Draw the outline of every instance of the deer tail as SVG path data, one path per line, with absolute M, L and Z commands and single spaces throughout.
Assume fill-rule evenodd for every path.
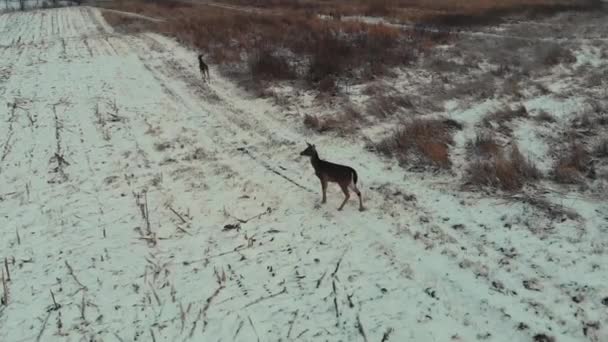
M 358 177 L 357 173 L 353 168 L 352 173 L 352 178 L 353 184 L 357 185 Z

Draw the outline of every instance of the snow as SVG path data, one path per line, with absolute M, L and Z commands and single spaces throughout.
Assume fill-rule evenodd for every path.
M 389 341 L 529 341 L 537 332 L 556 337 L 557 341 L 608 340 L 607 311 L 601 300 L 608 296 L 606 264 L 608 201 L 589 198 L 566 199 L 552 191 L 545 197 L 550 201 L 563 200 L 562 205 L 579 213 L 580 217 L 553 217 L 526 203 L 462 192 L 450 176 L 426 177 L 408 172 L 364 150 L 363 141 L 314 135 L 267 100 L 251 98 L 212 69 L 209 85 L 199 79 L 195 53 L 171 39 L 154 34 L 124 35 L 112 32 L 94 7 L 76 7 L 0 15 L 0 93 L 9 105 L 0 107 L 0 258 L 9 264 L 8 305 L 0 305 L 0 341 L 124 340 L 263 341 L 379 341 L 390 331 Z M 358 171 L 367 212 L 358 212 L 355 198 L 340 213 L 336 209 L 343 197 L 336 186 L 329 186 L 327 205 L 320 206 L 320 186 L 307 159 L 299 156 L 306 140 L 316 144 L 323 158 L 353 166 Z M 460 144 L 489 103 L 454 114 L 465 126 Z M 583 335 L 583 326 L 595 322 L 600 324 Z M 238 221 L 242 219 L 239 229 L 227 229 Z M 579 303 L 571 300 L 576 294 L 584 297 Z M 525 106 L 545 106 L 540 100 Z

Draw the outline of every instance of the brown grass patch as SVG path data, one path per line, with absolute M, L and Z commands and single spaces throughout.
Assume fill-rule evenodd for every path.
M 475 140 L 468 142 L 467 147 L 469 154 L 480 157 L 487 157 L 491 158 L 498 155 L 501 151 L 501 147 L 498 142 L 494 139 L 493 134 L 487 132 L 477 133 Z
M 373 117 L 384 118 L 394 115 L 399 109 L 412 108 L 413 106 L 412 100 L 408 97 L 402 94 L 396 93 L 391 93 L 382 92 L 378 93 L 370 99 L 366 107 L 366 112 Z
M 334 90 L 338 79 L 343 77 L 360 78 L 382 74 L 392 67 L 406 64 L 409 60 L 403 57 L 403 50 L 415 50 L 410 46 L 415 43 L 405 39 L 406 35 L 400 29 L 380 24 L 369 24 L 351 21 L 324 20 L 300 11 L 283 10 L 278 14 L 251 13 L 209 6 L 186 4 L 175 2 L 158 2 L 150 3 L 139 0 L 114 2 L 114 8 L 155 17 L 165 17 L 165 22 L 151 23 L 147 28 L 175 37 L 183 43 L 206 52 L 212 62 L 222 65 L 240 65 L 256 80 L 272 80 L 299 79 L 311 86 Z M 127 28 L 136 19 L 127 17 L 120 18 L 107 12 L 103 14 L 112 25 Z
M 306 114 L 303 121 L 304 125 L 308 128 L 316 131 L 320 133 L 331 131 L 337 132 L 340 134 L 345 134 L 354 132 L 359 126 L 359 125 L 363 120 L 363 118 L 358 110 L 351 106 L 347 105 L 340 113 L 334 115 L 323 117 L 310 114 Z
M 102 12 L 106 22 L 115 28 L 120 32 L 135 33 L 147 31 L 154 29 L 156 24 L 148 20 L 127 16 L 123 14 L 107 11 Z
M 556 118 L 551 114 L 546 111 L 542 110 L 532 118 L 538 122 L 543 122 L 552 123 L 556 122 Z
M 272 52 L 272 48 L 266 47 L 258 49 L 249 56 L 249 65 L 248 65 L 251 75 L 254 80 L 267 80 L 271 79 L 278 80 L 286 80 L 295 78 L 295 72 L 289 63 L 287 57 L 276 54 Z
M 570 64 L 576 62 L 576 58 L 571 50 L 559 44 L 555 43 L 547 43 L 538 45 L 536 49 L 536 61 L 542 65 L 551 67 L 560 64 Z
M 590 153 L 582 145 L 572 142 L 556 161 L 553 171 L 554 180 L 559 183 L 568 184 L 574 184 L 582 182 L 584 174 L 586 174 L 590 169 Z
M 491 128 L 496 129 L 502 133 L 509 136 L 512 134 L 512 130 L 510 126 L 510 122 L 518 118 L 524 118 L 528 117 L 528 113 L 525 107 L 520 105 L 514 108 L 505 107 L 487 115 L 482 121 L 482 125 L 487 128 Z
M 497 188 L 506 191 L 515 191 L 521 189 L 525 184 L 530 183 L 541 178 L 541 173 L 532 162 L 521 154 L 517 145 L 513 145 L 508 153 L 501 149 L 497 149 L 497 144 L 483 140 L 482 146 L 492 146 L 486 150 L 485 156 L 470 163 L 466 171 L 466 184 L 476 187 L 486 187 Z M 470 142 L 470 146 L 478 144 L 479 140 L 475 142 Z
M 454 83 L 448 91 L 446 96 L 450 98 L 468 96 L 474 99 L 485 99 L 494 97 L 497 90 L 497 86 L 495 78 L 491 73 L 486 73 L 481 75 L 477 75 L 465 80 Z
M 408 21 L 429 22 L 448 25 L 463 25 L 492 24 L 498 22 L 502 16 L 510 14 L 527 12 L 531 15 L 548 14 L 564 10 L 581 10 L 597 8 L 599 2 L 592 0 L 507 0 L 503 1 L 483 0 L 436 0 L 432 1 L 416 0 L 401 1 L 397 0 L 355 0 L 351 1 L 339 0 L 322 1 L 318 0 L 223 0 L 233 4 L 277 10 L 295 10 L 308 13 L 319 13 L 332 15 L 336 17 L 343 15 L 357 15 L 382 16 L 401 21 Z
M 450 120 L 428 119 L 416 119 L 406 123 L 391 136 L 381 141 L 374 146 L 379 153 L 397 158 L 403 164 L 414 162 L 415 164 L 436 166 L 442 168 L 449 168 L 451 164 L 449 157 L 449 146 L 453 144 L 452 132 L 459 127 Z
M 598 158 L 608 158 L 608 138 L 605 138 L 599 142 L 594 148 L 593 151 L 593 155 Z

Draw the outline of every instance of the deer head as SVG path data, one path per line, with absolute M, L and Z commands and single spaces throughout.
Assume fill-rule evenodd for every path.
M 317 152 L 315 146 L 307 142 L 307 148 L 299 154 L 302 156 L 311 156 L 311 157 L 317 154 Z

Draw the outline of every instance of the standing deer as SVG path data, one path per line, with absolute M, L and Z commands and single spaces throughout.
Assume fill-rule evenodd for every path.
M 200 71 L 204 80 L 208 81 L 209 79 L 209 72 L 208 65 L 204 62 L 201 54 L 198 55 L 199 67 Z
M 357 195 L 359 199 L 359 210 L 362 211 L 365 209 L 363 205 L 361 193 L 358 189 L 356 184 L 358 179 L 357 172 L 352 168 L 348 166 L 333 163 L 320 159 L 315 146 L 307 143 L 307 148 L 299 154 L 299 155 L 311 157 L 311 163 L 315 171 L 316 176 L 320 179 L 322 190 L 322 203 L 326 203 L 326 191 L 328 182 L 338 183 L 344 194 L 345 198 L 338 210 L 342 210 L 344 206 L 350 197 L 349 189 L 353 190 Z

